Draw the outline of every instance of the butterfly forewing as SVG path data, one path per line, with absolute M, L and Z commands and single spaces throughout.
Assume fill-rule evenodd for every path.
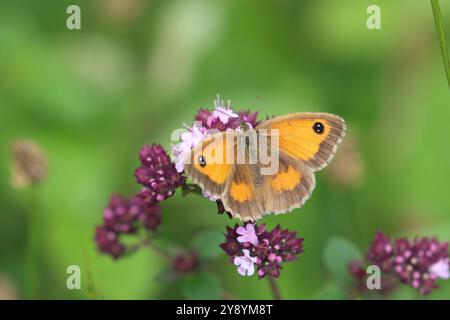
M 294 159 L 302 162 L 313 171 L 317 171 L 323 169 L 332 159 L 345 134 L 346 128 L 344 120 L 336 115 L 325 113 L 297 113 L 271 119 L 260 124 L 256 129 L 268 129 L 269 131 L 276 130 L 279 135 L 279 147 L 282 152 Z
M 210 137 L 195 147 L 192 151 L 189 157 L 185 162 L 185 172 L 195 183 L 199 185 L 204 192 L 211 196 L 220 197 L 225 189 L 225 187 L 233 173 L 235 160 L 233 155 L 235 147 L 236 134 L 232 132 L 221 132 Z

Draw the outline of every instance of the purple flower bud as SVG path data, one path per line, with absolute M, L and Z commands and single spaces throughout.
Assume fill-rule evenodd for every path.
M 197 252 L 193 251 L 189 252 L 187 252 L 179 254 L 174 258 L 172 266 L 173 270 L 179 273 L 185 273 L 194 272 L 199 266 L 199 264 Z
M 147 145 L 142 147 L 139 153 L 141 164 L 142 165 L 135 170 L 136 181 L 144 186 L 146 188 L 141 192 L 140 197 L 145 199 L 146 203 L 151 204 L 155 202 L 160 202 L 172 195 L 176 189 L 184 183 L 185 179 L 176 169 L 174 164 L 170 160 L 170 158 L 162 146 L 157 144 Z
M 160 208 L 158 204 L 154 203 L 150 204 L 145 202 L 143 198 L 137 195 L 129 199 L 123 197 L 119 195 L 115 195 L 111 197 L 108 207 L 104 209 L 103 224 L 97 228 L 95 238 L 99 251 L 106 254 L 110 254 L 115 259 L 119 258 L 125 251 L 125 246 L 120 242 L 119 237 L 122 234 L 129 234 L 136 233 L 139 222 L 140 220 L 143 226 L 149 230 L 155 231 L 160 223 Z
M 392 248 L 391 239 L 382 232 L 377 232 L 368 253 L 368 259 L 379 266 L 383 270 L 389 270 L 391 267 L 391 259 L 393 255 Z
M 359 280 L 365 279 L 366 275 L 366 272 L 363 267 L 361 262 L 359 261 L 354 260 L 349 263 L 348 268 L 349 272 L 353 275 L 353 277 Z
M 124 245 L 119 242 L 116 233 L 112 230 L 104 226 L 96 227 L 95 240 L 100 252 L 111 255 L 114 259 L 118 258 L 124 253 L 125 249 Z

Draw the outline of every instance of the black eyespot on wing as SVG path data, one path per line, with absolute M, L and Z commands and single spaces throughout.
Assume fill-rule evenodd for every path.
M 314 123 L 313 127 L 312 127 L 314 131 L 318 134 L 322 134 L 324 131 L 324 127 L 323 123 L 319 122 L 315 122 L 317 123 Z
M 203 156 L 199 156 L 198 159 L 199 164 L 201 167 L 205 167 L 206 166 L 206 162 L 204 157 Z

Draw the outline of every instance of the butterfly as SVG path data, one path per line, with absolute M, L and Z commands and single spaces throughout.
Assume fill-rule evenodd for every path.
M 269 119 L 260 123 L 253 129 L 219 132 L 212 135 L 193 148 L 185 163 L 185 173 L 201 188 L 204 193 L 222 201 L 225 210 L 244 221 L 255 221 L 267 214 L 275 214 L 286 213 L 302 206 L 310 197 L 316 184 L 314 173 L 326 167 L 331 161 L 344 137 L 346 130 L 345 122 L 341 117 L 326 113 L 294 113 Z M 270 161 L 261 156 L 261 150 L 266 151 Z M 275 166 L 277 170 L 267 170 Z

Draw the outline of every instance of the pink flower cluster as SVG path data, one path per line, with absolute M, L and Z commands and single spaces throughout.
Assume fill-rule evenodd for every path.
M 238 273 L 244 276 L 249 276 L 253 275 L 256 268 L 259 279 L 267 276 L 278 277 L 282 268 L 282 263 L 294 260 L 299 254 L 303 252 L 303 238 L 297 238 L 296 232 L 291 232 L 284 230 L 278 225 L 272 231 L 267 231 L 265 224 L 257 225 L 252 223 L 248 223 L 243 226 L 236 224 L 234 228 L 227 227 L 226 241 L 219 246 L 231 257 L 232 261 L 237 267 Z
M 161 220 L 159 203 L 172 195 L 179 186 L 183 183 L 185 178 L 175 170 L 175 166 L 170 160 L 169 156 L 161 145 L 153 144 L 142 147 L 139 153 L 141 166 L 135 170 L 135 175 L 137 182 L 143 185 L 142 190 L 134 196 L 128 199 L 119 195 L 112 196 L 108 207 L 104 209 L 103 223 L 96 228 L 95 239 L 100 252 L 110 255 L 116 259 L 123 255 L 127 251 L 127 247 L 121 242 L 120 238 L 122 234 L 132 234 L 137 235 L 139 232 L 139 227 L 143 227 L 148 231 L 155 232 Z
M 136 196 L 129 199 L 123 197 L 119 195 L 112 196 L 108 207 L 104 209 L 103 220 L 103 224 L 96 228 L 95 239 L 100 252 L 111 255 L 113 258 L 117 259 L 125 253 L 126 247 L 120 240 L 120 235 L 125 234 L 136 234 L 139 226 L 143 226 L 148 230 L 155 231 L 160 223 L 160 208 L 158 204 L 150 206 L 146 205 L 140 197 Z
M 368 262 L 379 266 L 384 275 L 388 275 L 397 279 L 401 282 L 409 285 L 416 289 L 422 294 L 427 295 L 434 289 L 438 287 L 436 281 L 439 279 L 449 279 L 450 275 L 449 242 L 441 242 L 434 238 L 427 237 L 410 240 L 406 238 L 401 238 L 393 239 L 379 230 L 376 234 L 367 254 L 367 258 Z M 361 278 L 363 271 L 355 267 L 355 261 L 349 269 L 355 278 Z

